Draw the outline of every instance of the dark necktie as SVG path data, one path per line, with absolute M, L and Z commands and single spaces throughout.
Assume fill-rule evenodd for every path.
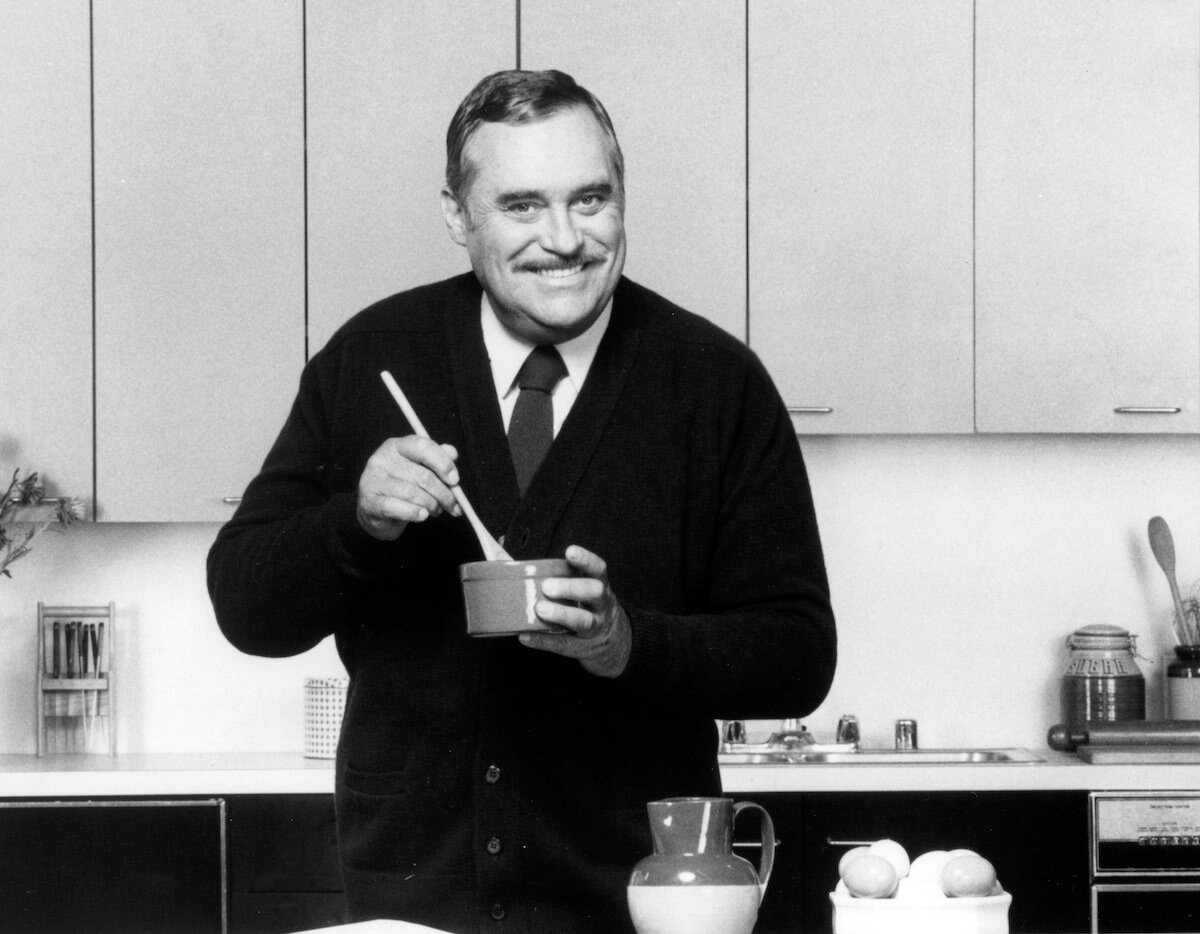
M 551 396 L 554 388 L 567 371 L 559 354 L 553 346 L 537 346 L 529 355 L 518 373 L 516 381 L 520 389 L 508 430 L 508 442 L 522 497 L 553 441 L 553 412 Z

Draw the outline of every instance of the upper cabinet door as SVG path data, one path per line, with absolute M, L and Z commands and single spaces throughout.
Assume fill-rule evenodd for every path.
M 972 0 L 858 0 L 842 3 L 754 0 L 749 6 L 749 195 L 750 343 L 770 369 L 801 433 L 910 432 L 972 432 Z
M 92 498 L 91 199 L 88 0 L 52 4 L 0 3 L 0 341 L 4 349 L 0 358 L 0 483 L 5 489 L 15 470 L 41 473 L 50 494 Z
M 304 360 L 304 281 L 302 4 L 291 0 L 258 0 L 254 3 L 138 0 L 94 0 L 94 67 L 95 71 L 97 511 L 100 519 L 128 521 L 207 521 L 227 519 L 233 510 L 222 499 L 239 495 L 256 471 L 285 418 Z
M 978 428 L 985 432 L 1194 432 L 1200 429 L 1200 50 L 1200 17 L 1196 0 L 1093 0 L 1087 4 L 1030 0 L 978 0 L 977 55 L 977 304 Z
M 340 324 L 363 307 L 398 291 L 467 271 L 471 267 L 465 250 L 451 242 L 442 217 L 439 194 L 444 181 L 446 129 L 461 100 L 481 77 L 516 63 L 516 0 L 459 0 L 451 4 L 430 0 L 355 0 L 307 0 L 307 88 L 309 355 L 320 349 Z
M 565 4 L 558 0 L 521 0 L 521 67 L 564 70 L 598 96 L 611 116 L 626 160 L 627 275 L 690 310 L 703 315 L 743 340 L 746 333 L 745 154 L 745 10 L 743 4 L 719 0 L 686 3 L 648 3 L 643 0 L 586 0 Z

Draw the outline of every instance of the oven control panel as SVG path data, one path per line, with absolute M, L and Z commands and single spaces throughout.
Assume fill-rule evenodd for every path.
M 1096 792 L 1091 795 L 1090 832 L 1092 871 L 1094 877 L 1130 875 L 1200 875 L 1200 791 L 1194 792 Z

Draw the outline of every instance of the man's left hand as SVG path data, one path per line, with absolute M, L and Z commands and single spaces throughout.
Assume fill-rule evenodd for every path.
M 540 620 L 569 631 L 564 633 L 524 633 L 519 638 L 523 645 L 577 659 L 586 671 L 602 677 L 616 678 L 625 670 L 630 657 L 632 638 L 629 619 L 609 585 L 606 564 L 600 557 L 579 546 L 571 546 L 566 551 L 565 558 L 575 569 L 579 576 L 570 578 L 551 578 L 542 583 L 542 598 L 534 608 Z

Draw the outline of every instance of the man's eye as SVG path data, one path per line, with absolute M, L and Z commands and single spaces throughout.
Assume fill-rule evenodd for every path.
M 515 202 L 507 206 L 506 211 L 511 214 L 519 216 L 532 214 L 536 209 L 536 205 L 530 202 Z
M 595 211 L 604 205 L 605 199 L 602 195 L 596 194 L 588 194 L 579 198 L 577 202 L 583 210 Z

